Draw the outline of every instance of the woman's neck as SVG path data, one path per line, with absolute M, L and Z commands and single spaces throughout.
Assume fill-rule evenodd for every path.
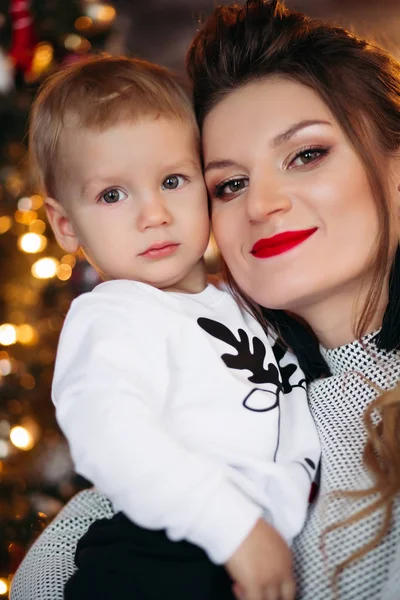
M 303 307 L 295 312 L 307 322 L 314 332 L 322 346 L 326 348 L 335 348 L 353 342 L 356 337 L 356 329 L 366 301 L 367 295 L 360 293 L 356 301 L 353 294 L 343 293 L 344 294 L 329 297 L 323 300 L 307 306 Z M 368 324 L 363 334 L 365 334 L 375 331 L 381 327 L 384 313 L 388 302 L 388 297 L 386 292 L 382 292 L 377 308 L 372 318 Z

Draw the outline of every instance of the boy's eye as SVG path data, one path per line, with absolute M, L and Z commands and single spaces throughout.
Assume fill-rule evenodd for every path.
M 108 190 L 101 196 L 101 200 L 108 204 L 113 204 L 119 202 L 119 201 L 124 199 L 127 197 L 126 193 L 121 190 L 117 188 L 113 188 L 109 190 Z
M 169 175 L 162 183 L 162 189 L 171 190 L 177 189 L 179 187 L 184 184 L 186 180 L 183 176 L 179 175 Z

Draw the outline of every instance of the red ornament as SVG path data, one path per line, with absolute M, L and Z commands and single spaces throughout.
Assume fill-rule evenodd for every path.
M 12 20 L 12 38 L 10 55 L 14 63 L 15 67 L 25 73 L 29 71 L 31 66 L 35 47 L 37 43 L 36 34 L 35 36 L 32 14 L 30 10 L 30 0 L 11 0 L 10 12 Z

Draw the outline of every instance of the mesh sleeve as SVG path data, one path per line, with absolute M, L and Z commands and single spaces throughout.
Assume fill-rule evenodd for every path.
M 110 518 L 115 514 L 111 504 L 107 498 L 93 488 L 81 492 L 74 496 L 42 533 L 29 550 L 14 576 L 11 588 L 10 600 L 62 600 L 65 584 L 75 570 L 74 560 L 76 547 L 79 540 L 95 520 L 103 518 Z

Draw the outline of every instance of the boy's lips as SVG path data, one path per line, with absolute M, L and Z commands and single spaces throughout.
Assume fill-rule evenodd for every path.
M 159 258 L 171 255 L 176 251 L 179 246 L 179 243 L 168 241 L 166 242 L 158 242 L 150 246 L 143 252 L 138 255 L 143 256 L 149 258 Z
M 258 240 L 253 246 L 250 252 L 252 255 L 258 258 L 269 258 L 283 253 L 302 243 L 318 230 L 316 227 L 310 229 L 284 232 L 271 237 Z

